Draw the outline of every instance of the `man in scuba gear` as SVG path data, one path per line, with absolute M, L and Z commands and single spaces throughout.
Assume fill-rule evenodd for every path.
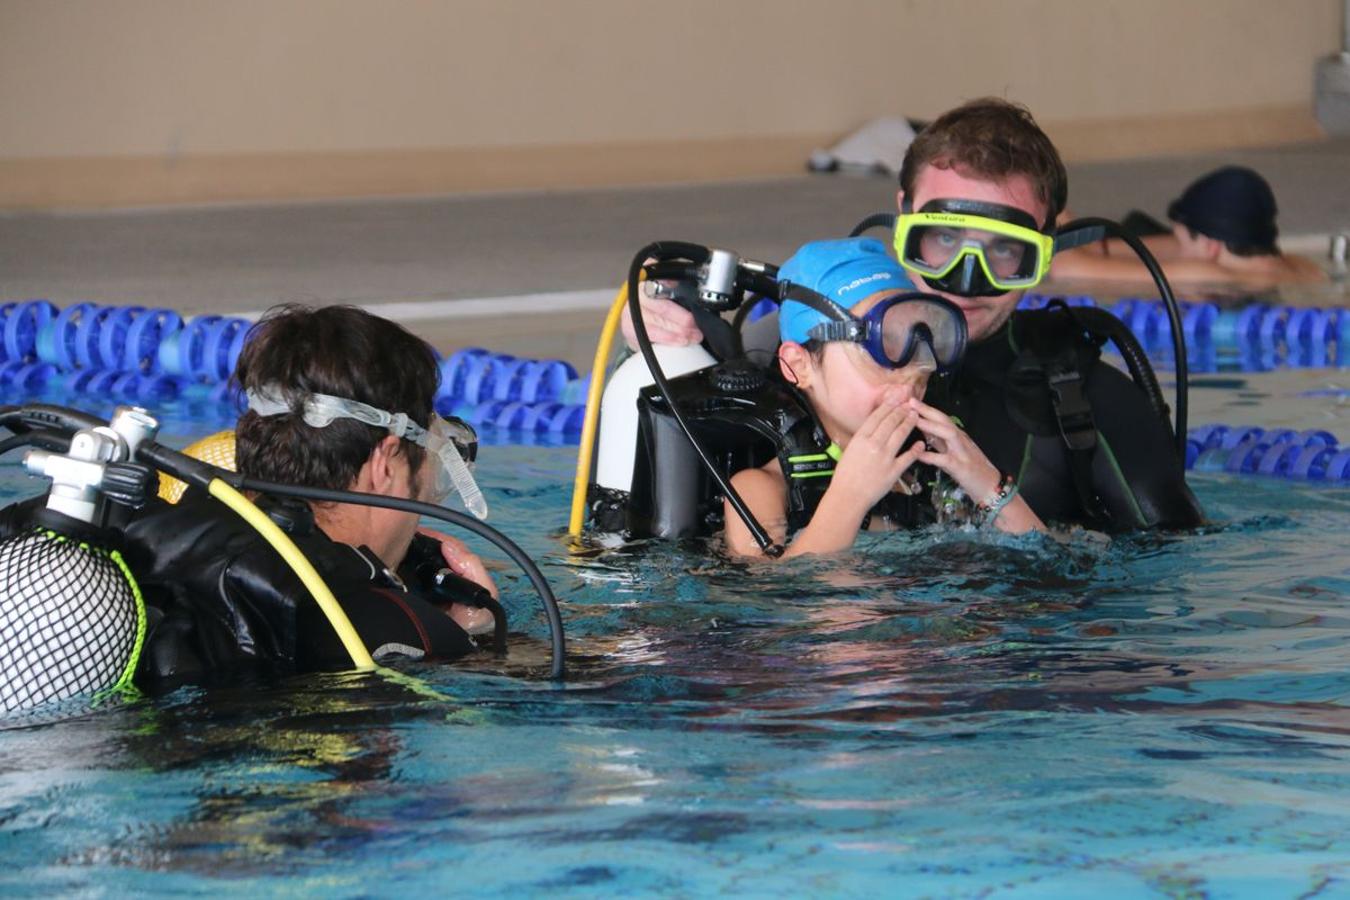
M 782 375 L 804 398 L 829 443 L 824 454 L 836 461 L 831 469 L 798 465 L 807 458 L 792 454 L 734 474 L 732 484 L 778 546 L 786 543 L 794 511 L 806 520 L 783 557 L 847 550 L 866 521 L 885 508 L 883 501 L 901 488 L 900 478 L 918 461 L 948 474 L 970 498 L 980 498 L 981 520 L 1005 531 L 1020 532 L 1045 527 L 1011 486 L 950 418 L 922 401 L 929 374 L 956 366 L 964 349 L 966 329 L 961 312 L 948 301 L 911 292 L 903 271 L 875 239 L 857 238 L 809 243 L 801 248 L 779 270 L 779 280 L 809 289 L 790 293 L 780 309 L 778 362 Z M 725 513 L 727 547 L 741 555 L 764 554 L 728 501 Z M 916 429 L 927 438 L 902 449 Z
M 238 471 L 259 479 L 309 487 L 350 490 L 428 501 L 443 500 L 452 479 L 472 509 L 482 498 L 462 486 L 477 443 L 472 429 L 457 420 L 441 421 L 432 408 L 439 377 L 434 353 L 425 343 L 396 324 L 351 307 L 273 309 L 253 330 L 234 375 L 250 401 L 235 430 Z M 188 677 L 253 665 L 284 672 L 346 667 L 350 657 L 298 578 L 252 529 L 198 491 L 190 490 L 176 505 L 155 501 L 126 525 L 126 555 L 154 610 L 141 668 L 150 677 Z M 373 657 L 456 658 L 475 648 L 470 634 L 492 628 L 491 613 L 454 600 L 489 606 L 497 591 L 480 560 L 455 538 L 418 529 L 416 514 L 351 504 L 290 501 L 264 497 L 257 502 L 286 531 L 328 584 Z
M 946 113 L 922 131 L 908 149 L 901 169 L 895 240 L 896 257 L 911 274 L 914 288 L 954 303 L 966 317 L 969 345 L 964 362 L 950 375 L 933 379 L 927 401 L 959 422 L 998 469 L 1011 474 L 1029 505 L 1042 519 L 1112 530 L 1154 527 L 1190 527 L 1204 520 L 1198 503 L 1187 486 L 1168 423 L 1149 407 L 1146 395 L 1121 372 L 1099 360 L 1102 340 L 1087 333 L 1068 309 L 1013 315 L 1022 294 L 1049 271 L 1054 223 L 1067 200 L 1067 175 L 1056 149 L 1024 108 L 996 98 L 974 100 Z M 672 301 L 643 296 L 643 307 L 661 315 L 667 342 L 684 343 L 692 337 Z
M 1123 372 L 1099 360 L 1102 339 L 1091 337 L 1067 308 L 1013 315 L 1022 294 L 1049 271 L 1054 224 L 1067 199 L 1067 174 L 1054 146 L 1025 109 L 998 99 L 975 100 L 943 115 L 922 132 L 908 150 L 901 171 L 895 248 L 902 264 L 915 275 L 915 287 L 954 301 L 966 315 L 972 344 L 962 365 L 951 377 L 934 383 L 930 402 L 959 420 L 998 468 L 1013 473 L 1027 500 L 1042 518 L 1111 530 L 1151 527 L 1188 527 L 1201 523 L 1204 514 L 1187 486 L 1168 423 L 1149 407 L 1146 396 Z

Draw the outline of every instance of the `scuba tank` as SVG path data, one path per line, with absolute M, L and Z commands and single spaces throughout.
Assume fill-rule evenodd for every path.
M 645 359 L 640 355 L 633 355 L 623 362 L 610 377 L 601 400 L 601 415 L 594 483 L 600 489 L 626 492 L 631 491 L 638 434 L 638 401 L 643 389 L 653 384 L 654 379 Z M 681 347 L 661 346 L 653 348 L 661 368 L 668 377 L 676 377 L 714 365 L 718 361 L 700 344 Z
M 646 245 L 632 259 L 624 295 L 619 296 L 631 312 L 642 364 L 623 371 L 623 382 L 610 399 L 611 417 L 621 420 L 606 431 L 601 449 L 605 464 L 597 464 L 597 473 L 604 472 L 605 483 L 588 483 L 585 450 L 579 459 L 577 485 L 573 497 L 574 520 L 579 526 L 582 504 L 589 507 L 592 524 L 606 532 L 626 531 L 631 489 L 637 484 L 633 465 L 624 466 L 623 459 L 636 460 L 641 453 L 642 427 L 633 428 L 638 419 L 636 389 L 647 383 L 666 401 L 665 409 L 703 471 L 716 485 L 718 493 L 736 510 L 766 554 L 781 555 L 783 548 L 774 544 L 730 484 L 725 469 L 713 462 L 685 417 L 681 404 L 672 399 L 670 385 L 660 357 L 670 348 L 654 348 L 647 333 L 639 300 L 642 275 L 654 280 L 677 282 L 670 296 L 693 314 L 711 352 L 676 354 L 677 365 L 694 367 L 741 355 L 739 336 L 719 314 L 740 307 L 748 290 L 777 295 L 776 267 L 742 258 L 732 252 L 689 243 L 665 241 Z M 688 516 L 686 511 L 670 521 L 684 523 Z M 588 445 L 588 436 L 583 435 L 583 449 Z M 696 293 L 688 292 L 689 285 L 696 285 Z
M 156 476 L 148 467 L 130 461 L 139 445 L 154 438 L 159 424 L 139 408 L 119 407 L 108 426 L 83 427 L 73 435 L 64 453 L 33 448 L 23 462 L 30 473 L 52 479 L 52 485 L 45 507 L 32 513 L 27 522 L 0 543 L 0 711 L 12 713 L 83 695 L 101 695 L 130 686 L 146 634 L 146 609 L 137 582 L 117 549 L 116 530 L 104 526 L 114 504 L 130 509 L 144 504 L 153 491 Z

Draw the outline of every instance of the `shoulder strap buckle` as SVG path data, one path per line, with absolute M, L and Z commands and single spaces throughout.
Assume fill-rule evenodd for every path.
M 1051 399 L 1061 434 L 1067 446 L 1072 450 L 1094 450 L 1098 440 L 1090 403 L 1087 398 L 1082 377 L 1076 368 L 1058 368 L 1047 373 Z

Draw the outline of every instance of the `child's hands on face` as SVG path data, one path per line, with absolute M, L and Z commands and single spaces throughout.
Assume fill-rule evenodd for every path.
M 924 449 L 923 443 L 917 443 L 903 453 L 898 452 L 921 418 L 919 412 L 906 406 L 900 389 L 887 390 L 881 403 L 867 418 L 849 441 L 835 470 L 829 491 L 856 501 L 860 517 L 894 487 L 902 474 L 920 457 Z
M 907 409 L 917 417 L 917 426 L 926 437 L 928 448 L 916 443 L 921 451 L 917 456 L 918 460 L 947 472 L 974 501 L 983 501 L 998 489 L 1000 482 L 999 471 L 968 435 L 947 415 L 917 399 L 912 398 L 906 402 Z

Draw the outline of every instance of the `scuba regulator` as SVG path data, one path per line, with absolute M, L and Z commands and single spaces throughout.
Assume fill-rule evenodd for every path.
M 735 511 L 765 554 L 772 557 L 780 556 L 786 548 L 774 543 L 694 434 L 677 403 L 673 399 L 669 382 L 661 368 L 642 317 L 639 291 L 643 276 L 658 280 L 675 279 L 697 283 L 697 302 L 675 293 L 671 298 L 692 312 L 715 356 L 724 360 L 741 354 L 739 335 L 718 313 L 735 309 L 745 302 L 746 291 L 776 296 L 779 288 L 776 266 L 751 260 L 743 260 L 735 253 L 682 242 L 655 242 L 640 249 L 630 264 L 627 281 L 627 300 L 638 345 L 655 384 L 678 427 L 688 440 L 706 471 Z

